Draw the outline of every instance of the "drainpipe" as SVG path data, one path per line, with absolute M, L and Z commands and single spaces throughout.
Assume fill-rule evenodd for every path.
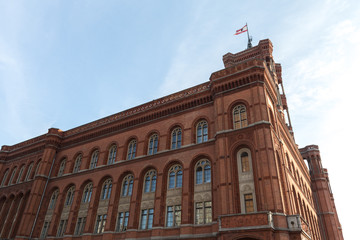
M 41 206 L 44 198 L 48 183 L 49 182 L 52 171 L 55 161 L 57 153 L 56 151 L 55 154 L 55 155 L 53 159 L 49 173 L 47 177 L 46 183 L 41 197 L 40 204 L 39 204 L 35 218 L 31 231 L 29 238 L 30 239 L 32 239 L 32 235 L 37 221 Z

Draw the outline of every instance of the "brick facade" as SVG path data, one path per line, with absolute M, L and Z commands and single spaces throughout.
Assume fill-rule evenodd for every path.
M 293 137 L 281 75 L 281 65 L 274 62 L 272 55 L 272 43 L 268 40 L 261 40 L 257 46 L 235 54 L 227 53 L 223 58 L 225 68 L 211 74 L 210 81 L 93 122 L 65 131 L 52 128 L 45 134 L 12 146 L 2 146 L 0 153 L 0 238 L 11 239 L 33 239 L 46 238 L 69 239 L 289 239 L 343 239 L 326 168 L 322 168 L 318 146 L 312 145 L 298 150 Z M 309 168 L 305 165 L 304 158 L 309 162 Z

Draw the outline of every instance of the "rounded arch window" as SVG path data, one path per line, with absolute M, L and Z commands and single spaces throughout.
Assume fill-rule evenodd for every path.
M 121 196 L 125 197 L 127 196 L 131 196 L 132 194 L 134 179 L 133 175 L 131 174 L 130 174 L 126 176 L 123 181 L 122 188 Z
M 117 150 L 117 146 L 115 144 L 111 146 L 109 150 L 108 159 L 107 165 L 112 164 L 115 162 Z
M 172 132 L 171 137 L 171 149 L 177 149 L 181 147 L 182 135 L 182 131 L 180 127 L 176 127 Z
M 152 155 L 157 153 L 158 147 L 158 135 L 156 134 L 152 134 L 150 138 L 149 137 L 148 151 L 148 155 Z
M 49 204 L 49 207 L 47 208 L 52 209 L 54 208 L 58 197 L 59 191 L 60 190 L 55 190 L 51 196 Z
M 73 173 L 76 173 L 80 171 L 81 162 L 82 158 L 82 156 L 83 155 L 79 154 L 76 159 L 75 162 L 74 166 Z
M 211 181 L 211 165 L 209 161 L 209 160 L 204 159 L 199 161 L 198 161 L 195 167 L 196 184 L 210 183 Z
M 137 143 L 135 139 L 134 139 L 130 141 L 128 146 L 127 159 L 130 160 L 135 158 L 136 154 L 136 147 Z
M 71 186 L 67 192 L 65 203 L 66 206 L 70 206 L 72 203 L 74 198 L 75 190 L 75 186 L 72 186 L 72 188 Z
M 21 180 L 23 173 L 25 169 L 25 165 L 23 165 L 20 170 L 17 178 L 16 183 L 22 182 L 21 181 Z
M 235 129 L 239 129 L 247 126 L 248 125 L 247 118 L 247 114 L 245 105 L 241 104 L 234 107 L 232 112 L 233 116 L 233 128 Z
M 82 203 L 85 203 L 90 202 L 92 194 L 93 187 L 93 183 L 88 183 L 85 187 L 83 192 Z
M 99 154 L 99 150 L 96 150 L 92 153 L 90 165 L 90 169 L 92 169 L 96 167 L 97 165 Z
M 144 192 L 147 193 L 151 192 L 155 192 L 156 188 L 156 181 L 157 177 L 156 172 L 155 170 L 151 170 L 146 173 L 144 181 Z
M 102 190 L 101 196 L 101 200 L 110 199 L 112 187 L 112 178 L 111 180 L 110 178 L 106 180 L 103 185 Z
M 25 182 L 26 181 L 30 180 L 30 176 L 32 171 L 33 165 L 34 163 L 33 162 L 31 163 L 30 164 L 28 167 L 27 173 L 25 178 Z
M 206 121 L 204 120 L 203 120 L 199 122 L 196 127 L 196 142 L 199 143 L 205 142 L 208 141 L 208 125 Z
M 182 187 L 182 181 L 183 173 L 181 165 L 178 164 L 173 166 L 169 169 L 168 183 L 168 187 L 169 189 L 180 188 Z
M 61 161 L 58 173 L 57 177 L 58 176 L 59 177 L 63 175 L 64 173 L 66 163 L 66 159 L 65 158 Z
M 4 174 L 3 177 L 1 184 L 1 186 L 4 186 L 9 172 L 9 169 L 7 169 Z
M 8 185 L 12 185 L 14 179 L 17 169 L 17 167 L 15 167 L 12 172 L 9 180 Z

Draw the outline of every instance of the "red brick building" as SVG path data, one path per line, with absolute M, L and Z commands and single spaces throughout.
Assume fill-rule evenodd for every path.
M 6 239 L 42 239 L 46 238 L 69 239 L 282 239 L 343 239 L 341 227 L 338 219 L 327 172 L 322 166 L 318 146 L 312 145 L 299 150 L 294 140 L 281 75 L 281 65 L 274 62 L 272 55 L 273 46 L 269 40 L 261 40 L 257 46 L 235 54 L 229 53 L 223 56 L 225 68 L 211 74 L 210 81 L 90 123 L 65 131 L 52 128 L 45 134 L 12 146 L 2 146 L 0 153 L 0 237 Z

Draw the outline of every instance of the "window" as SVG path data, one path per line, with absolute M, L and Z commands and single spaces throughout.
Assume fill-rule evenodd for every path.
M 143 209 L 141 213 L 140 229 L 143 230 L 147 229 L 151 229 L 152 228 L 153 220 L 154 209 L 153 208 L 151 209 Z
M 12 172 L 9 180 L 8 185 L 12 185 L 13 180 L 16 173 L 17 167 L 15 167 Z
M 79 154 L 75 161 L 73 172 L 74 173 L 76 173 L 80 171 L 81 162 L 82 158 L 82 156 L 83 155 Z
M 249 156 L 247 152 L 243 152 L 241 155 L 241 166 L 242 172 L 248 172 L 250 171 Z
M 238 105 L 234 107 L 233 112 L 233 128 L 235 129 L 239 129 L 247 126 L 247 118 L 246 107 L 243 105 Z
M 91 183 L 89 183 L 85 186 L 82 199 L 82 203 L 86 203 L 90 202 L 92 194 L 93 184 Z
M 65 167 L 66 161 L 66 159 L 63 159 L 60 164 L 59 171 L 58 170 L 58 175 L 57 176 L 59 177 L 63 175 Z
M 134 179 L 133 175 L 128 175 L 124 178 L 122 188 L 122 194 L 120 194 L 124 197 L 127 196 L 131 196 L 133 187 L 133 177 Z
M 90 165 L 90 169 L 92 169 L 96 167 L 97 166 L 99 151 L 97 150 L 93 152 L 91 159 Z
M 180 226 L 181 222 L 181 205 L 177 205 L 175 206 L 168 206 L 167 209 L 167 221 L 166 225 L 167 227 Z
M 22 175 L 25 169 L 25 166 L 22 166 L 19 173 L 17 178 L 16 183 L 19 183 L 21 180 Z
M 35 177 L 38 173 L 40 167 L 40 163 L 41 159 L 36 165 L 36 166 L 33 178 L 35 178 Z
M 79 218 L 78 218 L 75 230 L 75 233 L 73 234 L 78 235 L 82 235 L 83 233 L 84 228 L 86 223 L 86 217 L 81 217 Z
M 116 144 L 115 146 L 114 144 L 113 146 L 111 146 L 110 150 L 109 148 L 108 162 L 107 164 L 109 165 L 114 163 L 116 158 L 117 148 Z
M 182 131 L 180 127 L 175 128 L 172 132 L 171 141 L 171 149 L 176 149 L 181 147 L 181 145 Z
M 40 239 L 45 239 L 47 237 L 47 233 L 50 225 L 50 222 L 49 221 L 45 221 L 43 227 L 43 228 L 41 232 Z
M 196 142 L 199 143 L 206 142 L 208 139 L 208 126 L 206 121 L 201 121 L 197 124 L 196 131 Z
M 254 206 L 253 197 L 252 193 L 248 194 L 244 194 L 245 208 L 246 213 L 254 212 Z
M 26 181 L 30 180 L 30 177 L 33 166 L 33 163 L 31 163 L 28 168 L 27 173 L 25 178 L 25 182 Z
M 99 234 L 104 232 L 104 230 L 106 222 L 107 215 L 105 214 L 103 215 L 98 215 L 96 220 L 95 229 L 95 233 Z
M 151 170 L 147 172 L 145 176 L 144 192 L 146 193 L 151 192 L 155 192 L 156 186 L 156 172 L 155 170 Z
M 109 199 L 111 195 L 112 185 L 112 180 L 110 179 L 108 179 L 104 182 L 101 195 L 101 200 Z
M 65 203 L 65 206 L 70 206 L 72 204 L 74 197 L 75 192 L 75 188 L 73 185 L 67 192 Z
M 55 191 L 54 191 L 52 195 L 49 203 L 49 207 L 47 208 L 52 209 L 55 207 L 55 206 L 58 196 L 59 191 L 57 190 Z
M 207 201 L 205 202 L 199 202 L 195 203 L 195 224 L 202 224 L 211 223 L 212 221 L 212 205 L 211 201 Z
M 67 222 L 67 220 L 61 220 L 58 228 L 57 235 L 55 236 L 60 237 L 62 237 L 64 234 L 66 230 Z
M 4 174 L 1 184 L 1 186 L 4 186 L 9 172 L 9 169 L 7 169 Z
M 182 186 L 182 174 L 183 176 L 182 167 L 180 165 L 176 165 L 172 167 L 171 167 L 169 171 L 169 181 L 168 188 L 170 189 L 177 188 L 181 188 Z
M 152 134 L 149 140 L 148 155 L 152 155 L 157 153 L 158 147 L 158 136 L 157 134 L 153 134 L 153 136 Z
M 129 214 L 129 211 L 125 212 L 119 212 L 118 215 L 116 227 L 116 230 L 114 231 L 119 232 L 125 231 L 127 230 Z
M 130 160 L 135 158 L 136 150 L 136 142 L 137 144 L 136 140 L 131 140 L 128 146 L 128 150 L 127 159 Z
M 200 160 L 196 165 L 195 170 L 196 168 L 196 184 L 210 183 L 211 181 L 211 169 L 210 162 L 207 160 Z

